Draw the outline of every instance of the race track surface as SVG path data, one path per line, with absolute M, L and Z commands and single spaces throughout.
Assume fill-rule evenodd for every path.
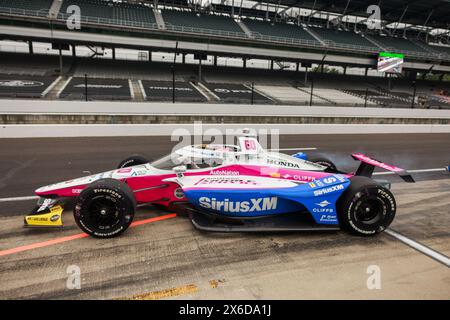
M 445 264 L 422 253 L 387 233 L 368 238 L 352 236 L 344 232 L 239 234 L 206 233 L 195 230 L 186 217 L 172 215 L 151 206 L 140 207 L 134 220 L 142 223 L 131 228 L 119 238 L 102 240 L 85 237 L 74 223 L 71 212 L 64 213 L 64 229 L 24 229 L 22 225 L 23 215 L 33 207 L 34 200 L 0 202 L 0 299 L 24 298 L 41 299 L 97 299 L 124 298 L 157 299 L 163 298 L 226 299 L 383 299 L 450 299 L 450 269 Z M 33 190 L 42 185 L 114 168 L 121 159 L 138 152 L 154 159 L 168 153 L 177 142 L 171 142 L 169 137 L 122 138 L 17 139 L 0 139 L 0 199 L 33 195 Z M 282 136 L 280 148 L 314 147 L 319 149 L 309 153 L 325 155 L 334 160 L 340 169 L 353 171 L 358 164 L 348 155 L 354 151 L 365 152 L 378 159 L 409 169 L 442 168 L 450 164 L 450 134 L 410 134 L 406 135 L 340 135 Z M 390 229 L 430 248 L 444 257 L 450 255 L 450 174 L 442 171 L 427 173 L 414 173 L 417 184 L 407 184 L 394 176 L 378 176 L 392 182 L 398 206 L 397 216 Z M 67 289 L 68 271 L 69 266 L 78 266 L 81 272 L 81 289 Z M 369 290 L 367 286 L 368 272 L 375 267 L 381 271 L 381 288 Z M 284 151 L 293 154 L 296 150 Z

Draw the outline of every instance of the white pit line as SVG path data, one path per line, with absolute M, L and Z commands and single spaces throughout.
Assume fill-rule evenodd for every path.
M 313 147 L 307 147 L 305 148 L 286 148 L 270 149 L 267 150 L 271 151 L 306 151 L 317 150 L 317 148 Z
M 8 202 L 21 201 L 36 200 L 40 197 L 36 196 L 25 196 L 21 197 L 16 197 L 4 198 L 0 198 L 0 202 Z
M 407 237 L 391 229 L 386 229 L 385 232 L 391 236 L 402 242 L 410 247 L 431 258 L 443 264 L 448 267 L 450 267 L 450 258 L 445 255 L 438 252 L 426 246 Z

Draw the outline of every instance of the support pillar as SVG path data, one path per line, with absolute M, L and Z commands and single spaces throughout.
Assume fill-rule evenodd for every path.
M 305 67 L 305 77 L 304 81 L 305 85 L 306 86 L 308 79 L 308 67 Z
M 72 45 L 72 57 L 75 58 L 76 58 L 76 46 L 74 45 Z
M 34 54 L 33 46 L 33 42 L 32 41 L 28 41 L 29 50 L 29 54 Z
M 116 52 L 114 46 L 112 49 L 112 59 L 115 60 L 116 60 Z
M 59 45 L 59 63 L 60 71 L 60 75 L 63 75 L 63 65 L 62 50 L 61 45 Z
M 243 58 L 243 68 L 245 69 L 247 66 L 247 59 L 245 58 Z
M 200 56 L 199 59 L 200 57 L 199 61 L 198 76 L 198 82 L 201 82 L 202 76 L 202 60 Z
M 214 55 L 213 58 L 214 62 L 214 66 L 217 67 L 217 62 L 218 58 L 217 55 Z
M 369 75 L 368 74 L 368 69 L 370 68 L 366 67 L 365 70 L 365 76 Z
M 274 60 L 271 60 L 270 65 L 270 70 L 273 70 L 274 68 Z
M 152 60 L 152 51 L 148 50 L 148 58 L 151 63 Z
M 185 64 L 186 62 L 186 55 L 184 52 L 182 55 L 182 64 Z
M 300 63 L 298 62 L 296 62 L 296 72 L 299 72 L 299 67 Z

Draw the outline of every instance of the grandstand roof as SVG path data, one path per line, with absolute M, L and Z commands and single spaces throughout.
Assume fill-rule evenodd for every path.
M 356 0 L 262 0 L 264 1 L 254 0 L 258 2 L 265 3 L 269 2 L 273 4 L 291 7 L 299 7 L 316 11 L 323 11 L 348 15 L 363 16 L 367 17 L 366 9 L 369 5 L 378 4 L 381 9 L 381 19 L 390 22 L 397 22 L 401 19 L 402 23 L 421 25 L 425 24 L 430 27 L 446 29 L 450 27 L 450 0 Z

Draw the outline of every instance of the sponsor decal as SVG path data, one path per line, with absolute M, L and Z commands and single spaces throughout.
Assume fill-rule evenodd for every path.
M 323 195 L 328 194 L 335 191 L 342 190 L 344 189 L 344 187 L 341 183 L 340 185 L 337 185 L 321 189 L 317 190 L 314 191 L 314 196 L 319 196 Z
M 283 160 L 269 159 L 267 159 L 267 163 L 270 164 L 278 166 L 288 167 L 293 168 L 300 168 L 299 164 Z
M 40 222 L 47 222 L 48 220 L 48 218 L 44 217 L 34 217 L 30 216 L 32 217 L 27 217 L 27 221 Z
M 318 180 L 316 180 L 315 183 L 318 187 L 324 187 L 325 185 L 322 181 Z
M 317 179 L 314 177 L 302 175 L 295 175 L 293 176 L 294 180 L 302 181 L 307 182 L 314 181 Z
M 27 80 L 0 80 L 0 87 L 39 87 L 44 85 L 44 83 L 39 81 Z
M 331 204 L 329 201 L 325 200 L 319 203 L 317 203 L 315 204 L 323 208 L 324 207 L 329 206 L 327 205 Z
M 78 188 L 76 189 L 72 189 L 72 193 L 75 194 L 80 194 L 82 191 L 83 190 Z
M 58 220 L 59 219 L 59 215 L 54 215 L 50 217 L 50 221 L 54 222 Z
M 275 178 L 280 178 L 281 176 L 281 174 L 277 172 L 273 173 L 269 173 L 269 176 Z
M 257 181 L 249 179 L 234 178 L 220 177 L 214 178 L 210 177 L 212 178 L 205 178 L 197 182 L 195 185 L 212 184 L 230 184 L 249 185 L 257 185 Z
M 334 176 L 330 176 L 332 177 L 327 177 L 321 180 L 326 184 L 332 184 L 338 181 L 337 180 Z
M 213 175 L 240 175 L 240 173 L 239 171 L 227 170 L 213 170 L 208 174 Z
M 198 199 L 201 207 L 218 211 L 227 212 L 255 212 L 274 210 L 277 208 L 277 197 L 253 198 L 246 201 L 230 201 L 229 199 L 225 199 L 222 201 L 216 200 L 216 198 L 202 197 Z
M 337 217 L 334 215 L 323 214 L 322 216 L 321 214 L 320 221 L 323 222 L 337 222 Z
M 48 198 L 44 200 L 42 204 L 38 209 L 37 212 L 40 212 L 44 210 L 50 206 L 54 201 L 55 200 L 51 199 Z
M 355 154 L 354 156 L 361 161 L 377 166 L 386 170 L 395 172 L 402 171 L 403 169 L 393 166 L 389 165 L 384 163 L 368 157 L 362 154 Z
M 174 191 L 174 196 L 179 199 L 185 198 L 184 197 L 184 193 L 182 189 L 180 188 L 176 188 Z
M 255 150 L 256 148 L 256 144 L 254 140 L 245 140 L 244 143 L 246 150 Z
M 311 188 L 315 188 L 316 186 L 316 184 L 312 182 L 310 183 L 309 184 L 309 185 Z
M 324 200 L 319 203 L 315 203 L 316 205 L 320 207 L 321 208 L 314 208 L 311 210 L 315 213 L 334 213 L 334 209 L 332 208 L 325 208 L 331 204 L 332 203 L 326 200 Z

